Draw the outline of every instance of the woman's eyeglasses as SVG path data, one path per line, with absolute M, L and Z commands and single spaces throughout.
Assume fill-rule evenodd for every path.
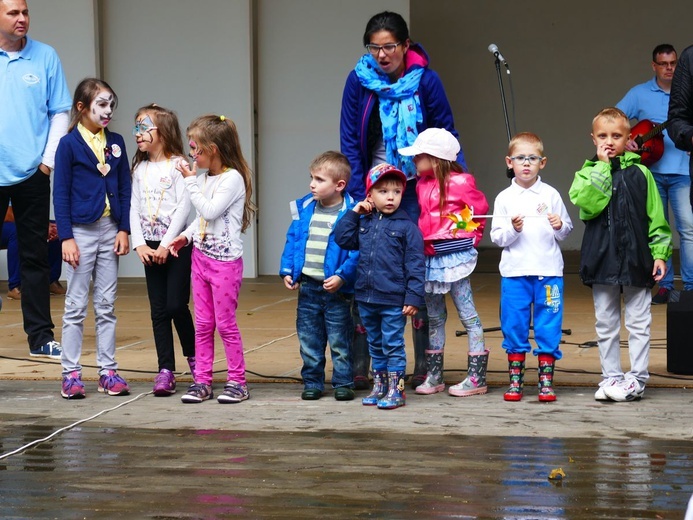
M 391 43 L 382 45 L 368 44 L 365 46 L 368 51 L 371 55 L 376 56 L 380 53 L 381 49 L 385 55 L 389 55 L 393 54 L 398 46 L 401 45 L 401 41 L 397 43 Z

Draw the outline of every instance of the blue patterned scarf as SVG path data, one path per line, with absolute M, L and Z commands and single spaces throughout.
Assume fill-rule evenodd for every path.
M 396 166 L 406 174 L 408 179 L 414 178 L 416 174 L 416 168 L 412 157 L 403 157 L 398 154 L 398 149 L 412 145 L 418 134 L 417 124 L 423 122 L 422 113 L 418 90 L 424 68 L 415 68 L 410 70 L 395 83 L 390 83 L 387 75 L 381 71 L 375 59 L 369 54 L 365 54 L 356 65 L 355 71 L 363 87 L 376 93 L 379 99 L 379 109 L 387 160 L 391 164 Z

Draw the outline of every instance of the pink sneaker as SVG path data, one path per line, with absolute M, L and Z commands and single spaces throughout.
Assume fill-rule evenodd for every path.
M 125 395 L 129 394 L 129 387 L 124 379 L 120 376 L 119 376 L 115 370 L 108 370 L 107 374 L 101 375 L 99 380 L 98 391 L 112 396 Z
M 78 371 L 74 371 L 69 374 L 63 376 L 61 391 L 61 397 L 68 399 L 81 399 L 85 397 L 85 387 L 81 380 L 81 375 Z
M 156 377 L 154 383 L 153 392 L 155 396 L 168 396 L 174 394 L 176 391 L 176 382 L 174 374 L 170 370 L 162 369 Z

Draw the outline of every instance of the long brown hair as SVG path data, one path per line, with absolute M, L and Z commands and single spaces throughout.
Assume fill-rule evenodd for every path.
M 213 156 L 216 149 L 224 169 L 232 168 L 238 171 L 243 179 L 245 187 L 245 200 L 241 231 L 244 232 L 249 226 L 257 208 L 251 199 L 252 195 L 252 172 L 242 153 L 239 136 L 234 122 L 224 116 L 212 115 L 205 115 L 197 118 L 191 122 L 187 129 L 187 135 L 189 139 L 195 141 L 198 147 Z
M 144 114 L 150 115 L 153 123 L 157 127 L 157 131 L 162 144 L 162 151 L 167 159 L 176 156 L 184 157 L 184 152 L 182 136 L 177 115 L 171 110 L 152 103 L 146 106 L 139 108 L 135 116 L 135 122 Z M 142 162 L 149 160 L 149 154 L 145 151 L 141 151 L 138 149 L 133 157 L 132 164 L 132 172 Z

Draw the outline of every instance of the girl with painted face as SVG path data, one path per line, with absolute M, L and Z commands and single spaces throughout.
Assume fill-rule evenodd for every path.
M 194 378 L 195 356 L 194 324 L 188 305 L 190 294 L 191 248 L 181 248 L 177 257 L 169 254 L 168 245 L 185 229 L 190 209 L 190 200 L 182 176 L 176 167 L 184 155 L 182 138 L 177 116 L 174 111 L 152 104 L 141 108 L 137 111 L 133 133 L 138 147 L 132 162 L 132 197 L 130 211 L 132 247 L 144 265 L 159 372 L 155 378 L 153 392 L 155 396 L 168 396 L 176 392 L 174 340 L 172 322 L 176 329 L 182 349 Z
M 241 235 L 250 225 L 255 207 L 251 200 L 251 171 L 242 153 L 235 124 L 224 116 L 209 115 L 196 118 L 187 129 L 191 156 L 193 160 L 192 169 L 187 161 L 180 161 L 177 165 L 196 211 L 196 218 L 168 247 L 173 256 L 178 256 L 187 245 L 192 244 L 192 283 L 195 319 L 195 340 L 196 364 L 193 384 L 181 398 L 184 403 L 199 403 L 213 397 L 212 384 L 213 380 L 214 344 L 215 330 L 220 334 L 227 361 L 227 380 L 224 389 L 217 399 L 221 403 L 238 403 L 249 398 L 245 375 L 245 368 L 242 339 L 236 319 L 236 313 L 243 272 L 242 254 L 243 250 Z M 207 171 L 197 176 L 198 167 Z
M 90 286 L 93 281 L 93 302 L 95 317 L 96 357 L 99 373 L 98 391 L 110 395 L 124 395 L 129 393 L 128 383 L 117 373 L 115 331 L 116 327 L 115 306 L 119 257 L 129 252 L 129 216 L 131 193 L 131 178 L 123 137 L 107 129 L 119 100 L 112 89 L 104 80 L 88 78 L 81 81 L 75 91 L 68 134 L 61 139 L 56 154 L 53 197 L 56 222 L 62 242 L 62 258 L 67 264 L 67 278 L 68 286 L 63 317 L 62 340 L 65 344 L 61 358 L 63 378 L 61 394 L 65 399 L 85 398 L 85 388 L 81 378 L 81 358 L 84 321 L 86 317 Z

